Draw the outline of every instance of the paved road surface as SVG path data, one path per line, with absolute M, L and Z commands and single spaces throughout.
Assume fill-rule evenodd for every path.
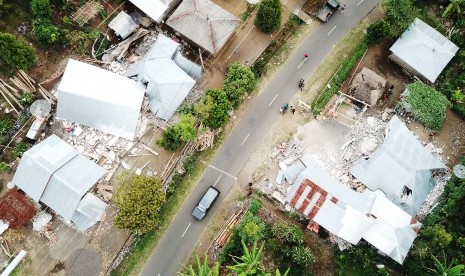
M 284 103 L 289 102 L 298 89 L 298 81 L 302 78 L 307 79 L 317 66 L 329 52 L 334 44 L 376 6 L 379 0 L 356 0 L 357 2 L 346 3 L 345 13 L 337 13 L 325 24 L 315 23 L 320 25 L 314 32 L 304 39 L 303 43 L 298 47 L 281 67 L 265 89 L 254 101 L 248 111 L 227 140 L 223 144 L 193 191 L 180 209 L 148 261 L 142 271 L 142 276 L 171 276 L 181 269 L 181 264 L 187 260 L 197 241 L 213 214 L 219 207 L 222 201 L 233 185 L 250 155 L 262 140 L 263 136 L 280 114 L 279 109 Z M 221 192 L 219 199 L 204 220 L 200 222 L 193 219 L 191 215 L 191 211 L 206 190 L 209 185 L 216 186 Z M 304 52 L 310 53 L 310 58 L 302 64 Z

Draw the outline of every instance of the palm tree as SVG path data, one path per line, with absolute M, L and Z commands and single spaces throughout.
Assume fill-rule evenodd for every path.
M 194 268 L 192 265 L 188 268 L 184 267 L 187 271 L 187 273 L 178 272 L 178 276 L 219 276 L 219 263 L 215 263 L 213 267 L 210 267 L 207 262 L 207 257 L 205 256 L 203 260 L 203 262 L 201 262 L 199 257 L 197 254 L 196 259 L 196 266 L 198 267 Z
M 462 8 L 464 8 L 465 6 L 465 0 L 450 0 L 450 2 L 444 11 L 442 15 L 444 17 L 448 17 L 453 14 L 461 15 L 462 13 Z
M 257 248 L 257 242 L 254 242 L 251 250 L 249 250 L 244 241 L 245 240 L 241 240 L 243 247 L 244 251 L 244 255 L 241 257 L 232 256 L 236 264 L 231 266 L 226 266 L 230 271 L 235 273 L 240 276 L 265 275 L 262 266 L 262 252 L 264 244 L 261 245 L 260 248 Z
M 427 268 L 430 273 L 430 275 L 445 276 L 460 276 L 465 275 L 464 270 L 465 269 L 465 265 L 461 264 L 454 266 L 452 266 L 454 262 L 454 260 L 451 261 L 449 265 L 447 265 L 446 258 L 443 250 L 442 254 L 444 262 L 442 263 L 434 256 L 432 255 L 433 260 L 435 265 L 435 268 Z

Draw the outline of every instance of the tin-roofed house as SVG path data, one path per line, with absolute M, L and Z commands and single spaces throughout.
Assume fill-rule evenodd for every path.
M 446 37 L 420 19 L 416 18 L 410 26 L 393 45 L 390 49 L 392 53 L 389 57 L 411 74 L 429 82 L 434 83 L 443 70 L 457 52 L 460 49 Z
M 205 51 L 207 55 L 216 55 L 222 48 L 233 34 L 241 21 L 235 16 L 209 0 L 184 0 L 166 21 L 166 24 L 174 30 L 179 33 Z
M 79 230 L 83 231 L 87 229 L 97 222 L 101 217 L 106 207 L 105 203 L 94 195 L 87 193 L 107 171 L 81 155 L 72 147 L 55 135 L 53 135 L 36 145 L 24 153 L 12 181 L 13 184 L 23 191 L 36 202 L 40 202 L 48 206 L 56 213 L 68 221 L 72 221 Z

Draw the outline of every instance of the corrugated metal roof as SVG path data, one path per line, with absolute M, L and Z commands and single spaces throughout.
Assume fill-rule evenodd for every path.
M 103 214 L 107 206 L 108 205 L 91 193 L 87 193 L 84 197 L 80 202 L 76 209 L 76 211 L 72 217 L 72 221 L 80 231 L 85 231 L 99 221 Z
M 132 19 L 133 18 L 123 11 L 121 11 L 108 25 L 108 27 L 112 29 L 123 39 L 124 39 L 132 33 L 138 26 L 138 24 Z
M 239 24 L 240 21 L 235 16 L 209 0 L 184 0 L 173 13 L 166 22 L 166 24 L 212 54 L 216 54 L 220 50 Z
M 138 122 L 140 110 L 144 95 L 145 88 L 142 84 L 98 67 L 78 61 L 70 59 L 68 63 L 62 79 L 58 87 L 57 117 L 62 118 L 88 126 L 118 136 L 133 140 Z
M 78 154 L 77 151 L 56 135 L 52 135 L 40 143 L 36 145 L 24 153 L 14 177 L 12 183 L 22 190 L 37 202 L 42 202 L 67 220 L 71 220 L 82 198 L 87 192 L 107 171 L 93 162 Z
M 437 78 L 449 62 L 455 55 L 459 48 L 436 30 L 419 19 L 417 18 L 393 45 L 390 49 L 394 54 L 412 67 L 430 81 L 434 83 Z
M 384 143 L 373 152 L 369 159 L 360 159 L 350 168 L 349 172 L 358 179 L 365 185 L 372 190 L 382 190 L 386 195 L 391 200 L 410 214 L 414 216 L 422 204 L 435 185 L 431 178 L 430 170 L 435 169 L 446 168 L 443 163 L 425 149 L 423 145 L 418 141 L 398 117 L 394 116 L 389 123 L 386 137 Z M 404 187 L 409 188 L 412 192 L 411 196 L 402 198 Z
M 143 59 L 129 67 L 125 75 L 130 77 L 134 76 L 139 80 L 143 82 L 148 82 L 147 89 L 147 93 L 149 97 L 151 111 L 158 117 L 165 120 L 169 120 L 194 86 L 196 81 L 189 76 L 173 59 L 179 51 L 179 44 L 159 33 L 157 39 Z M 190 69 L 194 72 L 199 72 L 200 68 L 196 64 L 185 59 L 183 62 L 183 66 Z
M 154 0 L 129 0 L 142 11 L 156 22 L 159 23 L 161 22 L 165 13 L 168 8 L 169 3 L 166 3 L 162 1 Z

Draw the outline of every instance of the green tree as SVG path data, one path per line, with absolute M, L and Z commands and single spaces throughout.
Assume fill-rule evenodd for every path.
M 194 110 L 199 117 L 202 123 L 211 128 L 218 128 L 223 126 L 226 122 L 229 116 L 228 112 L 231 110 L 231 104 L 228 99 L 224 91 L 216 89 L 214 90 L 207 90 L 206 95 L 202 101 L 194 106 Z
M 240 257 L 234 256 L 233 257 L 235 264 L 231 266 L 226 266 L 231 272 L 235 273 L 239 276 L 244 276 L 263 275 L 264 273 L 262 266 L 262 256 L 263 244 L 257 249 L 257 242 L 255 242 L 250 250 L 247 246 L 244 241 L 241 241 L 244 251 L 244 255 Z
M 56 26 L 52 24 L 52 22 L 48 19 L 34 19 L 33 22 L 33 27 L 32 31 L 36 40 L 41 48 L 46 48 L 50 46 L 59 42 L 61 37 L 61 33 L 60 29 Z
M 254 23 L 257 28 L 263 32 L 270 33 L 280 28 L 281 23 L 282 13 L 282 5 L 280 0 L 263 0 L 259 5 L 256 17 Z
M 190 114 L 183 114 L 178 122 L 172 127 L 164 131 L 162 135 L 162 139 L 156 143 L 168 150 L 176 150 L 180 146 L 182 142 L 186 142 L 195 138 L 197 131 L 194 125 L 195 123 L 195 118 Z
M 52 14 L 52 9 L 49 0 L 31 0 L 30 5 L 32 13 L 32 15 L 36 18 L 42 18 L 47 19 L 51 18 Z
M 265 224 L 262 222 L 260 218 L 252 214 L 253 213 L 248 212 L 242 220 L 239 226 L 238 225 L 239 236 L 240 236 L 242 240 L 249 244 L 256 242 L 264 237 Z
M 383 0 L 382 4 L 385 9 L 386 19 L 391 27 L 391 34 L 395 36 L 399 35 L 402 32 L 412 23 L 419 13 L 419 9 L 414 6 L 414 1 L 408 0 Z
M 421 82 L 417 82 L 407 85 L 408 93 L 407 95 L 401 104 L 404 106 L 408 106 L 411 111 L 420 122 L 426 127 L 432 130 L 438 130 L 441 128 L 446 115 L 446 110 L 450 103 L 445 96 L 437 91 L 432 87 Z
M 435 268 L 427 268 L 430 274 L 430 275 L 441 276 L 460 276 L 465 275 L 465 265 L 461 264 L 460 264 L 453 266 L 454 265 L 454 261 L 453 259 L 449 265 L 448 266 L 447 261 L 444 252 L 443 253 L 443 262 L 440 262 L 435 256 L 431 256 L 434 262 Z
M 382 39 L 388 37 L 390 33 L 390 29 L 389 25 L 386 21 L 382 20 L 378 20 L 370 25 L 367 29 L 366 40 L 367 44 L 377 44 L 382 41 Z
M 445 248 L 451 243 L 452 239 L 452 235 L 446 231 L 446 230 L 443 226 L 439 225 L 435 225 L 424 228 L 421 234 L 430 240 L 430 244 L 434 249 L 441 250 Z
M 291 253 L 292 258 L 293 262 L 301 266 L 305 267 L 309 265 L 314 263 L 315 260 L 310 248 L 302 246 L 297 246 L 292 248 Z
M 247 66 L 243 65 L 238 62 L 236 62 L 229 65 L 224 83 L 224 90 L 229 100 L 233 106 L 237 106 L 241 100 L 244 95 L 251 92 L 255 88 L 256 82 L 256 78 L 254 74 L 251 69 Z
M 1 52 L 0 59 L 7 64 L 13 67 L 16 67 L 23 70 L 29 70 L 35 62 L 36 58 L 34 51 L 34 49 L 25 42 L 16 38 L 14 35 L 7 33 L 0 33 L 0 54 Z
M 448 5 L 445 9 L 442 15 L 444 17 L 448 17 L 454 15 L 455 15 L 459 16 L 463 14 L 463 10 L 465 7 L 465 0 L 450 0 L 449 4 Z
M 114 199 L 115 203 L 118 208 L 118 212 L 115 219 L 115 225 L 121 229 L 126 229 L 138 233 L 144 233 L 156 228 L 159 224 L 159 216 L 160 210 L 165 202 L 165 195 L 161 187 L 161 183 L 158 179 L 141 175 L 132 175 L 128 180 L 123 182 L 114 195 Z
M 207 257 L 205 256 L 203 260 L 203 262 L 201 262 L 199 257 L 200 256 L 196 255 L 196 267 L 193 267 L 192 265 L 188 268 L 183 267 L 187 270 L 187 273 L 178 272 L 177 274 L 180 276 L 219 276 L 219 263 L 216 262 L 212 267 L 209 266 L 207 262 Z

